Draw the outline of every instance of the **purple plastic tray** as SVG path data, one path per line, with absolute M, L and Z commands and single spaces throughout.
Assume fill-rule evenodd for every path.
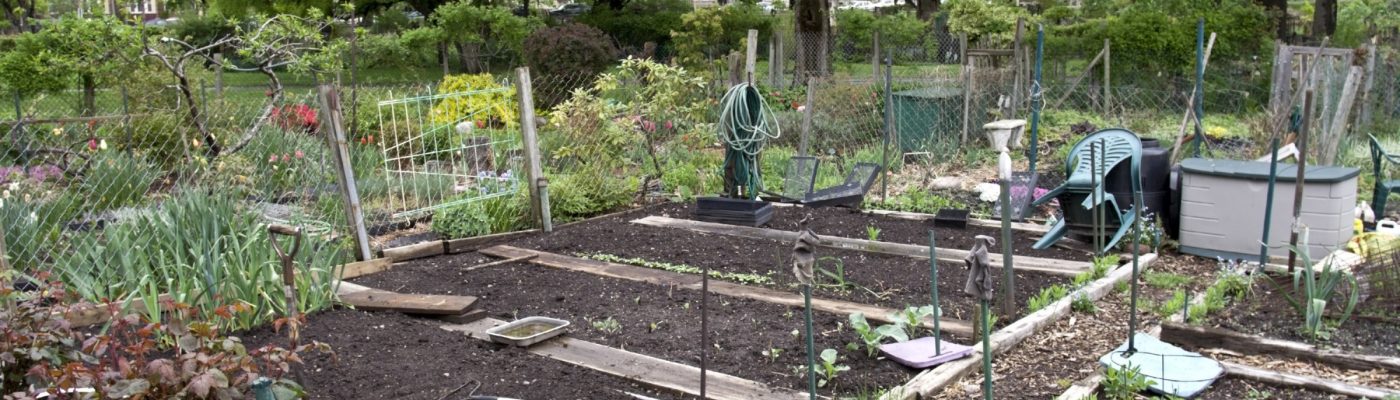
M 938 340 L 932 337 L 925 337 L 908 341 L 881 345 L 879 350 L 891 359 L 901 364 L 914 368 L 927 368 L 970 355 L 974 351 L 971 347 L 945 341 L 941 345 L 941 353 L 936 352 L 935 344 Z

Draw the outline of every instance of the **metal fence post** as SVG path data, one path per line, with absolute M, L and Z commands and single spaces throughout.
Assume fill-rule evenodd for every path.
M 798 151 L 798 156 L 807 156 L 809 153 L 809 137 L 810 137 L 813 123 L 815 78 L 808 75 L 806 82 L 806 102 L 803 106 L 803 122 Z
M 327 137 L 337 169 L 340 188 L 347 204 L 347 216 L 357 243 L 357 255 L 360 261 L 373 259 L 373 255 L 371 251 L 360 200 L 343 125 L 340 103 L 335 86 L 323 83 L 319 88 L 319 99 L 325 116 L 324 125 L 327 129 Z
M 973 95 L 972 84 L 972 64 L 967 58 L 967 37 L 966 33 L 961 33 L 959 37 L 961 52 L 960 58 L 962 67 L 961 72 L 963 84 L 963 112 L 961 138 L 961 143 L 966 145 L 969 139 L 971 99 Z
M 877 81 L 880 74 L 880 57 L 881 53 L 880 44 L 880 33 L 876 30 L 872 35 L 872 53 L 871 57 L 872 67 L 872 75 Z
M 520 114 L 528 182 L 527 186 L 532 200 L 532 214 L 539 219 L 543 231 L 552 232 L 552 222 L 550 218 L 550 209 L 547 197 L 547 181 L 542 172 L 540 150 L 538 146 L 533 102 L 531 77 L 528 67 L 520 67 L 516 69 L 517 81 L 517 95 L 520 102 Z
M 1112 114 L 1112 99 L 1111 76 L 1111 43 L 1110 39 L 1104 39 L 1104 46 L 1103 50 L 1104 54 L 1103 67 L 1103 103 L 1105 116 Z
M 1037 34 L 1035 60 L 1034 69 L 1034 81 L 1032 85 L 1031 100 L 1031 107 L 1032 111 L 1030 131 L 1029 160 L 1029 170 L 1032 176 L 1035 176 L 1037 171 L 1038 149 L 1038 133 L 1040 113 L 1043 106 L 1042 89 L 1042 76 L 1044 41 L 1044 32 L 1043 25 L 1039 25 Z
M 129 112 L 129 97 L 127 87 L 123 84 L 120 88 L 120 92 L 122 99 L 122 110 L 123 118 L 122 118 L 125 134 L 125 141 L 124 145 L 129 156 L 133 151 L 133 130 L 131 124 L 131 116 Z
M 223 65 L 223 60 L 222 51 L 214 53 L 213 58 L 215 65 L 214 73 L 216 96 L 221 98 L 224 94 Z
M 882 184 L 881 195 L 881 202 L 887 201 L 888 191 L 888 176 L 891 175 L 889 170 L 891 166 L 890 157 L 890 146 L 897 134 L 894 130 L 892 99 L 892 66 L 892 51 L 885 60 L 884 99 L 885 123 L 883 148 L 882 149 L 883 159 L 881 183 Z
M 1195 125 L 1195 137 L 1193 138 L 1192 153 L 1193 157 L 1200 157 L 1200 148 L 1203 138 L 1203 123 L 1204 115 L 1203 111 L 1204 91 L 1204 73 L 1205 67 L 1204 63 L 1205 55 L 1205 22 L 1204 18 L 1198 18 L 1196 48 L 1196 81 L 1194 117 L 1197 122 Z

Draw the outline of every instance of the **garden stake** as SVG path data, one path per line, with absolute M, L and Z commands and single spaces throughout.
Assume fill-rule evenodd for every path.
M 886 67 L 884 84 L 885 98 L 884 109 L 885 107 L 885 117 L 884 142 L 882 146 L 882 154 L 883 160 L 882 169 L 888 169 L 890 165 L 889 154 L 889 148 L 894 135 L 891 129 L 894 125 L 893 121 L 894 115 L 892 106 L 893 102 L 891 85 L 892 75 L 892 55 L 893 49 L 890 54 L 885 60 Z M 881 177 L 881 202 L 887 201 L 888 187 L 888 177 Z
M 1263 221 L 1263 229 L 1260 250 L 1259 263 L 1261 266 L 1267 264 L 1268 258 L 1268 247 L 1273 204 L 1277 174 L 1277 154 L 1279 146 L 1279 137 L 1274 137 L 1271 143 L 1270 166 L 1265 207 L 1265 213 Z
M 940 327 L 941 311 L 941 307 L 939 302 L 938 285 L 938 274 L 935 237 L 935 230 L 929 229 L 929 243 L 931 278 L 931 299 L 935 313 L 933 317 L 933 324 L 935 343 L 935 355 L 941 355 L 941 331 Z
M 1098 152 L 1097 143 L 1090 142 L 1090 161 L 1091 171 L 1090 175 L 1091 181 L 1091 187 L 1097 187 L 1100 183 L 1097 172 L 1098 166 Z M 1101 237 L 1099 234 L 1099 214 L 1096 212 L 1091 212 L 1093 243 L 1095 257 L 1102 257 L 1101 246 Z M 1098 196 L 1097 192 L 1091 192 L 1090 196 L 1093 203 L 1097 204 Z
M 989 302 L 985 299 L 980 301 L 981 311 L 981 317 L 983 353 L 983 370 L 984 378 L 983 391 L 985 400 L 993 400 L 992 392 L 993 388 L 992 377 L 992 355 L 990 345 L 990 333 Z
M 802 230 L 793 246 L 792 254 L 793 272 L 803 291 L 804 301 L 805 342 L 807 351 L 807 371 L 810 400 L 816 400 L 817 383 L 815 365 L 815 351 L 814 347 L 811 299 L 812 288 L 815 283 L 814 279 L 815 249 L 821 241 L 814 232 L 807 228 L 807 224 L 811 220 L 811 216 L 807 215 L 798 223 Z
M 1196 48 L 1196 78 L 1194 96 L 1194 104 L 1193 117 L 1196 121 L 1195 126 L 1195 134 L 1192 145 L 1192 157 L 1200 157 L 1200 145 L 1203 139 L 1204 134 L 1201 123 L 1204 117 L 1203 113 L 1204 89 L 1205 57 L 1205 18 L 1199 18 L 1197 27 Z
M 708 338 L 708 327 L 707 323 L 708 307 L 708 283 L 709 269 L 707 264 L 702 273 L 702 288 L 701 317 L 700 370 L 701 374 L 700 379 L 700 398 L 705 400 L 706 396 L 707 356 L 709 343 Z
M 1041 108 L 1043 107 L 1043 102 L 1041 86 L 1044 43 L 1044 32 L 1043 25 L 1039 25 L 1037 34 L 1036 45 L 1036 54 L 1034 70 L 1034 81 L 1032 85 L 1030 94 L 1032 114 L 1030 131 L 1029 164 L 1029 171 L 1032 176 L 1036 176 L 1038 153 L 1038 128 Z
M 1140 206 L 1143 202 L 1142 194 L 1140 188 L 1134 188 L 1135 203 L 1133 207 L 1134 219 L 1133 223 L 1132 268 L 1131 286 L 1130 323 L 1128 334 L 1128 345 L 1125 357 L 1129 357 L 1136 351 L 1135 344 L 1135 333 L 1138 327 L 1137 308 L 1139 293 L 1138 287 L 1139 263 L 1140 232 L 1142 215 Z
M 1099 152 L 1097 160 L 1098 166 L 1098 175 L 1097 179 L 1101 189 L 1096 191 L 1098 196 L 1095 208 L 1093 212 L 1097 215 L 1096 236 L 1100 238 L 1100 245 L 1099 255 L 1101 256 L 1107 253 L 1109 249 L 1103 247 L 1107 246 L 1108 238 L 1106 238 L 1107 230 L 1106 226 L 1107 222 L 1106 208 L 1102 207 L 1102 203 L 1106 201 L 1106 197 L 1111 195 L 1106 189 L 1107 184 L 1106 179 L 1108 171 L 1108 167 L 1106 163 L 1107 153 L 1106 143 L 1101 139 L 1098 143 Z
M 1016 308 L 1015 297 L 1015 279 L 1013 267 L 1013 251 L 1011 235 L 1011 208 L 1010 181 L 1012 176 L 1010 159 L 1007 148 L 1003 146 L 999 160 L 999 172 L 1001 176 L 1001 199 L 1002 203 L 1001 228 L 1003 276 L 1000 305 L 1002 315 L 1010 316 L 1015 315 Z
M 964 289 L 964 293 L 975 296 L 979 301 L 981 314 L 978 318 L 983 349 L 982 354 L 984 381 L 983 393 L 986 400 L 992 400 L 992 380 L 990 334 L 989 301 L 993 298 L 992 290 L 993 280 L 990 274 L 991 265 L 988 248 L 995 245 L 995 239 L 989 236 L 977 235 L 972 248 L 964 259 L 965 264 L 969 271 L 967 282 Z

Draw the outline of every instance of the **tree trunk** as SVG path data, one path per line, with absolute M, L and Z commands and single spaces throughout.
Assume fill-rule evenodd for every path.
M 1312 37 L 1319 39 L 1323 37 L 1330 36 L 1335 32 L 1337 21 L 1337 0 L 1316 0 L 1315 6 Z
M 1291 36 L 1288 24 L 1287 9 L 1288 7 L 1287 0 L 1260 0 L 1261 5 L 1265 7 L 1270 16 L 1274 20 L 1276 31 L 1276 38 L 1283 41 L 1288 42 Z
M 459 57 L 464 70 L 468 73 L 476 74 L 485 72 L 481 58 L 481 44 L 475 43 L 463 43 L 458 46 Z
M 85 116 L 91 116 L 95 115 L 95 110 L 96 84 L 94 78 L 88 75 L 83 75 L 81 78 L 82 90 L 82 97 L 80 107 L 80 115 Z
M 443 75 L 446 76 L 450 74 L 450 71 L 448 59 L 449 59 L 448 52 L 447 44 L 444 42 L 438 44 L 438 54 L 442 69 Z
M 796 74 L 795 78 L 805 82 L 807 77 L 819 75 L 825 62 L 824 53 L 820 51 L 823 41 L 828 39 L 823 35 L 829 30 L 829 3 L 825 0 L 797 0 L 794 16 L 799 59 L 798 69 L 802 73 Z
M 931 21 L 939 10 L 941 5 L 941 0 L 918 0 L 916 15 L 918 19 L 925 21 Z

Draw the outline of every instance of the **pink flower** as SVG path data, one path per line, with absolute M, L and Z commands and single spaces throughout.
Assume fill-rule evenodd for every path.
M 275 154 L 270 156 L 268 162 L 271 163 L 276 163 L 278 159 L 278 158 Z
M 282 157 L 282 161 L 284 161 L 285 162 L 290 161 L 290 155 L 288 154 L 283 154 Z
M 98 143 L 96 138 L 90 138 L 90 139 L 88 143 L 88 147 L 90 151 L 96 151 L 98 147 Z
M 669 130 L 673 129 L 673 125 L 672 121 L 665 121 L 664 126 L 665 130 Z
M 305 154 L 300 150 L 296 150 L 294 154 L 297 159 L 301 159 L 304 158 Z

